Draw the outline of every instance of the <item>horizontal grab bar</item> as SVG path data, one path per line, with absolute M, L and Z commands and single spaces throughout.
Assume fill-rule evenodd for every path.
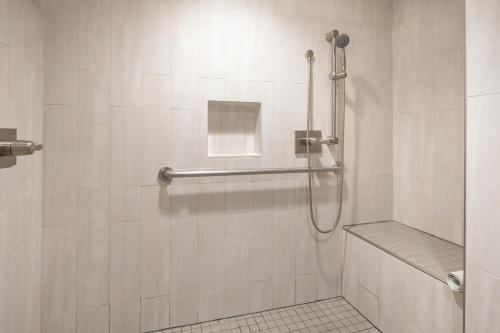
M 187 178 L 200 177 L 223 176 L 236 176 L 251 175 L 274 174 L 305 173 L 309 172 L 307 167 L 289 168 L 280 168 L 258 169 L 221 170 L 187 170 L 175 171 L 169 167 L 162 167 L 159 172 L 159 179 L 161 183 L 168 185 L 171 183 L 174 178 Z M 334 172 L 340 170 L 343 166 L 335 164 L 331 166 L 310 168 L 313 173 L 323 172 Z

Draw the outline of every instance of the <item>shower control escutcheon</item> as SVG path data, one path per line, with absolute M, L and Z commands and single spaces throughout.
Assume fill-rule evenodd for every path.
M 41 150 L 43 147 L 42 145 L 26 140 L 17 140 L 17 129 L 0 129 L 0 168 L 5 168 L 10 167 L 16 165 L 17 160 L 16 159 L 17 156 L 31 155 L 37 151 Z

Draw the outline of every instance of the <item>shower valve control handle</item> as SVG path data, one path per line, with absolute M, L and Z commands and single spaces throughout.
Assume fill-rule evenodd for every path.
M 310 139 L 305 138 L 301 138 L 300 141 L 302 144 L 306 145 L 308 141 L 309 145 L 314 146 L 322 144 L 330 145 L 332 144 L 336 144 L 339 142 L 338 138 L 326 137 L 328 138 L 308 138 Z

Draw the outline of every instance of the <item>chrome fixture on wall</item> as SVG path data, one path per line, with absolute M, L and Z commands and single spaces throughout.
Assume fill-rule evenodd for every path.
M 31 141 L 21 140 L 17 140 L 17 129 L 0 129 L 0 168 L 5 168 L 15 166 L 17 161 L 16 156 L 31 155 L 36 151 L 40 151 L 43 147 L 41 144 L 37 144 Z
M 308 175 L 308 201 L 310 217 L 313 224 L 316 230 L 321 233 L 329 233 L 335 230 L 340 220 L 343 203 L 343 193 L 344 171 L 343 165 L 344 155 L 344 130 L 345 108 L 345 92 L 344 81 L 347 76 L 345 48 L 349 43 L 349 37 L 345 34 L 340 34 L 336 29 L 326 34 L 325 39 L 332 44 L 332 53 L 331 72 L 329 76 L 332 86 L 331 111 L 332 124 L 331 125 L 331 137 L 323 138 L 311 134 L 318 131 L 313 131 L 313 105 L 312 101 L 313 97 L 313 87 L 312 83 L 314 54 L 312 50 L 308 50 L 305 55 L 309 66 L 308 89 L 308 99 L 307 122 L 306 137 L 297 139 L 306 146 Z M 339 153 L 337 161 L 337 165 L 340 171 L 338 189 L 339 205 L 335 220 L 331 226 L 326 229 L 322 229 L 318 224 L 314 214 L 313 203 L 312 176 L 311 153 L 317 151 L 317 147 L 323 144 L 332 145 L 338 145 Z M 337 49 L 340 49 L 340 67 L 337 62 Z M 337 92 L 338 84 L 342 85 L 340 88 L 342 92 L 339 97 Z M 337 101 L 340 96 L 340 112 L 337 111 Z M 337 127 L 340 121 L 340 128 Z
M 225 170 L 184 170 L 176 171 L 169 167 L 164 167 L 160 169 L 158 176 L 159 183 L 163 185 L 168 185 L 172 182 L 174 178 L 194 178 L 199 177 L 222 176 L 233 176 L 252 175 L 275 174 L 305 173 L 311 172 L 315 173 L 328 172 L 337 172 L 342 168 L 336 165 L 331 166 L 312 168 L 280 168 L 258 169 L 247 169 Z

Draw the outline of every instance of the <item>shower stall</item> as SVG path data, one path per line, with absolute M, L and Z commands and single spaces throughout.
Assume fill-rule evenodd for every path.
M 188 332 L 464 332 L 463 318 L 464 222 L 465 7 L 463 1 L 355 0 L 0 0 L 0 251 L 0 333 L 107 333 Z M 447 287 L 447 274 L 457 273 L 455 291 Z

